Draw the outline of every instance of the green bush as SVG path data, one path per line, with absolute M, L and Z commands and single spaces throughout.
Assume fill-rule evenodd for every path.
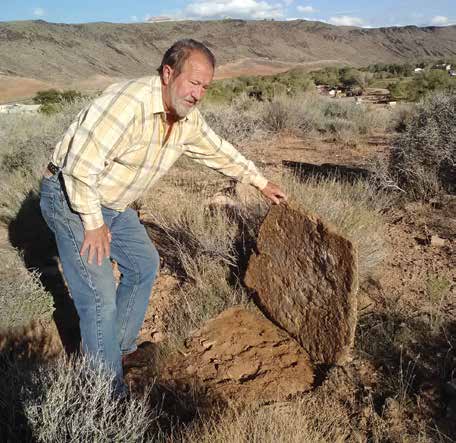
M 300 94 L 314 88 L 314 84 L 312 79 L 308 74 L 298 70 L 292 70 L 288 72 L 271 76 L 248 77 L 244 76 L 239 78 L 220 80 L 212 83 L 207 93 L 206 98 L 207 102 L 226 103 L 231 102 L 244 94 L 253 98 L 256 98 L 261 101 L 265 100 L 269 100 L 278 95 L 291 95 Z
M 49 89 L 51 90 L 39 91 L 33 99 L 34 103 L 42 105 L 58 104 L 67 103 L 72 103 L 83 98 L 82 94 L 78 91 L 74 90 L 59 91 L 55 89 Z
M 447 94 L 439 93 L 429 97 L 418 105 L 415 113 L 411 118 L 405 130 L 396 137 L 392 151 L 390 163 L 390 170 L 397 179 L 399 186 L 406 191 L 412 198 L 425 198 L 435 195 L 441 190 L 448 192 L 456 192 L 456 162 L 456 94 Z
M 415 75 L 413 78 L 402 79 L 392 83 L 388 87 L 394 100 L 403 100 L 415 102 L 423 98 L 426 94 L 439 91 L 448 92 L 456 91 L 456 80 L 450 77 L 446 71 L 433 69 Z

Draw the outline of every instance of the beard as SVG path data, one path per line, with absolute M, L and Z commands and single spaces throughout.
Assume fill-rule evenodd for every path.
M 180 97 L 176 96 L 175 91 L 171 90 L 170 97 L 171 105 L 174 111 L 175 116 L 179 119 L 184 119 L 189 113 L 189 112 L 193 110 L 196 104 L 193 99 L 189 96 L 185 97 Z M 188 102 L 194 102 L 194 105 L 191 106 Z

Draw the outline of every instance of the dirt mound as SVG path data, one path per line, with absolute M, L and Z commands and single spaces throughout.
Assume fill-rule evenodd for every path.
M 204 387 L 208 397 L 232 399 L 246 404 L 258 401 L 266 401 L 285 399 L 297 394 L 310 390 L 313 384 L 314 375 L 313 368 L 305 351 L 284 332 L 258 313 L 241 308 L 233 308 L 225 311 L 217 317 L 209 321 L 186 341 L 184 351 L 171 357 L 162 373 L 162 379 L 180 389 L 193 386 Z
M 268 317 L 283 328 L 303 346 L 315 364 L 340 364 L 347 360 L 353 344 L 356 321 L 357 302 L 356 293 L 358 285 L 357 278 L 357 262 L 355 250 L 349 241 L 335 233 L 316 217 L 284 205 L 271 208 L 261 227 L 257 242 L 257 253 L 251 257 L 245 279 L 247 286 L 256 291 L 258 303 Z

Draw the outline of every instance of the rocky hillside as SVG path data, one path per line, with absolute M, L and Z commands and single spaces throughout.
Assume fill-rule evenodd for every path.
M 0 22 L 0 84 L 10 80 L 23 81 L 29 90 L 31 82 L 42 82 L 48 84 L 85 87 L 101 85 L 113 79 L 138 76 L 151 73 L 155 70 L 163 53 L 175 40 L 185 37 L 190 37 L 203 41 L 215 52 L 220 68 L 219 75 L 227 76 L 251 72 L 263 73 L 284 71 L 295 65 L 308 65 L 313 68 L 318 65 L 339 63 L 357 65 L 365 65 L 375 62 L 395 62 L 422 58 L 456 56 L 456 26 L 419 28 L 414 26 L 390 28 L 368 29 L 349 27 L 338 27 L 322 23 L 299 20 L 286 22 L 229 20 L 217 21 L 187 21 L 156 23 L 124 24 L 100 23 L 78 24 L 54 24 L 40 21 Z

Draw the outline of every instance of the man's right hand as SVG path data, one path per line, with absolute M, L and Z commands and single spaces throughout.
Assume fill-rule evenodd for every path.
M 91 264 L 95 256 L 98 266 L 101 266 L 102 262 L 105 257 L 108 258 L 110 257 L 110 250 L 111 234 L 107 226 L 105 224 L 100 227 L 96 229 L 90 230 L 86 230 L 84 240 L 80 252 L 81 257 L 88 251 L 88 263 Z

